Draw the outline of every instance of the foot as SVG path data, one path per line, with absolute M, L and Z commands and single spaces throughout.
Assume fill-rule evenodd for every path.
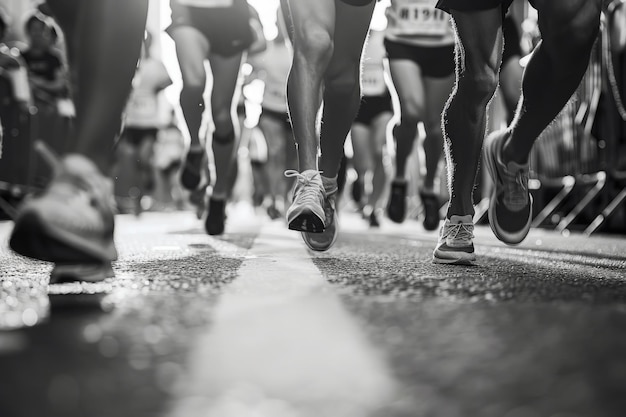
M 532 200 L 528 188 L 529 164 L 519 164 L 512 161 L 505 163 L 502 158 L 502 151 L 504 142 L 509 135 L 509 131 L 499 131 L 491 134 L 486 141 L 484 156 L 485 163 L 494 185 L 488 210 L 490 226 L 496 237 L 503 242 L 510 245 L 514 245 L 522 242 L 529 232 L 532 219 Z
M 75 282 L 79 281 L 84 282 L 99 282 L 109 278 L 114 277 L 114 272 L 112 268 L 111 262 L 103 262 L 101 263 L 79 264 L 55 264 L 50 277 L 50 284 L 61 283 Z
M 387 208 L 388 218 L 397 223 L 401 223 L 405 220 L 406 209 L 407 181 L 404 179 L 394 179 L 391 184 L 390 196 Z
M 197 189 L 201 180 L 201 174 L 205 153 L 204 149 L 200 148 L 190 148 L 187 154 L 181 171 L 181 185 L 186 189 L 192 191 Z
M 210 235 L 220 235 L 224 233 L 226 216 L 225 213 L 226 201 L 212 198 L 209 199 L 208 211 L 207 216 L 205 222 L 205 228 L 206 232 Z
M 365 193 L 364 190 L 364 183 L 362 179 L 358 178 L 352 183 L 351 190 L 351 195 L 358 208 L 361 209 L 363 205 L 362 200 Z
M 424 209 L 424 213 L 423 226 L 425 230 L 430 231 L 436 230 L 438 228 L 440 220 L 439 214 L 440 204 L 438 196 L 433 192 L 424 191 L 420 191 L 419 195 L 423 205 Z
M 338 231 L 339 227 L 337 217 L 336 208 L 337 182 L 323 177 L 324 191 L 324 211 L 325 219 L 324 230 L 320 233 L 316 233 L 302 232 L 302 237 L 306 245 L 311 249 L 315 251 L 325 251 L 331 248 L 335 242 L 338 235 Z
M 289 170 L 285 172 L 285 176 L 290 177 L 296 177 L 293 200 L 286 214 L 289 229 L 303 232 L 316 233 L 320 233 L 324 231 L 325 225 L 325 192 L 320 173 L 315 170 L 307 170 L 300 173 L 294 170 Z
M 471 215 L 460 216 L 454 215 L 450 219 L 446 219 L 440 230 L 438 242 L 433 254 L 433 263 L 442 264 L 472 265 L 476 258 L 474 251 L 473 240 L 473 234 L 474 226 Z
M 376 228 L 380 227 L 380 223 L 375 210 L 374 210 L 370 213 L 369 218 L 369 226 L 372 228 Z
M 10 247 L 17 253 L 27 257 L 56 263 L 58 265 L 79 265 L 108 264 L 117 258 L 117 252 L 113 241 L 115 205 L 111 180 L 102 175 L 93 162 L 84 156 L 76 154 L 67 155 L 60 161 L 44 144 L 39 144 L 37 149 L 52 166 L 54 175 L 48 187 L 39 195 L 28 199 L 19 207 L 10 239 Z

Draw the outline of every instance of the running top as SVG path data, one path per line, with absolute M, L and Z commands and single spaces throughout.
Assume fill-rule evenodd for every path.
M 386 12 L 388 23 L 385 35 L 386 39 L 397 42 L 418 46 L 423 46 L 430 47 L 451 45 L 455 42 L 452 24 L 450 17 L 446 12 L 435 8 L 437 0 L 391 0 L 391 3 Z
M 194 7 L 206 8 L 229 7 L 233 5 L 233 0 L 177 0 L 177 3 L 182 5 Z

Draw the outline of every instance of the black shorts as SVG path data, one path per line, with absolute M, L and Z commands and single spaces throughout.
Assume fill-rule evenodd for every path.
M 210 43 L 211 52 L 226 57 L 230 57 L 247 49 L 253 43 L 253 34 L 250 24 L 250 12 L 247 0 L 234 0 L 232 6 L 211 8 L 193 7 L 179 4 L 175 0 L 170 2 L 172 11 L 172 24 L 165 30 L 171 36 L 174 29 L 181 26 L 190 26 L 200 31 Z
M 340 0 L 344 3 L 353 6 L 364 6 L 369 4 L 375 1 L 376 0 Z M 310 0 L 313 1 L 315 0 Z
M 506 12 L 514 0 L 438 0 L 436 7 L 449 13 L 451 10 L 466 11 L 470 11 L 487 10 L 496 8 L 500 5 L 502 5 L 503 14 Z
M 158 130 L 157 128 L 147 128 L 129 127 L 125 127 L 123 131 L 120 139 L 125 141 L 129 144 L 133 146 L 139 146 L 144 140 L 148 139 L 152 141 L 156 141 Z
M 366 96 L 362 97 L 358 113 L 353 123 L 359 123 L 367 125 L 370 125 L 376 117 L 385 112 L 393 112 L 391 97 L 389 93 L 379 96 Z
M 407 59 L 412 61 L 419 65 L 423 75 L 435 78 L 444 78 L 449 76 L 455 72 L 455 50 L 454 44 L 450 45 L 434 47 L 428 47 L 416 46 L 385 39 L 384 43 L 387 53 L 388 58 L 390 61 L 403 59 Z

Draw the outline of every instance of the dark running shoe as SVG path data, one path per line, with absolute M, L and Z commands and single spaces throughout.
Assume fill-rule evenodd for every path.
M 206 232 L 210 235 L 220 235 L 224 233 L 225 225 L 225 220 L 226 216 L 225 214 L 226 200 L 209 199 L 208 211 L 205 222 L 205 228 Z
M 510 245 L 518 244 L 523 241 L 529 232 L 532 219 L 532 198 L 528 188 L 529 164 L 520 165 L 512 161 L 505 165 L 501 158 L 502 148 L 504 141 L 510 132 L 503 130 L 490 134 L 486 141 L 484 155 L 485 163 L 494 185 L 489 204 L 489 222 L 492 230 L 497 238 L 503 242 Z
M 391 184 L 391 187 L 389 201 L 387 209 L 388 218 L 397 223 L 401 223 L 405 220 L 406 209 L 407 181 L 404 179 L 394 179 Z
M 186 189 L 192 191 L 197 189 L 201 180 L 201 175 L 205 153 L 204 149 L 200 148 L 196 149 L 190 149 L 185 158 L 181 172 L 181 185 Z
M 359 207 L 363 206 L 362 205 L 362 201 L 364 193 L 364 183 L 362 179 L 358 178 L 352 183 L 351 188 L 351 195 L 354 201 L 357 205 Z
M 439 199 L 437 195 L 431 192 L 426 192 L 420 191 L 419 195 L 423 205 L 424 211 L 424 218 L 422 223 L 425 230 L 430 231 L 436 230 L 439 227 L 440 219 L 439 213 L 440 205 Z
M 380 223 L 375 210 L 374 210 L 370 213 L 369 218 L 369 226 L 372 228 L 376 228 L 380 227 Z

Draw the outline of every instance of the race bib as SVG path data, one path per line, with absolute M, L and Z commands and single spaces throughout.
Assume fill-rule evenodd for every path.
M 178 0 L 178 3 L 182 5 L 194 7 L 208 8 L 229 7 L 233 5 L 233 0 Z
M 384 94 L 386 91 L 386 86 L 384 78 L 384 72 L 381 65 L 371 65 L 365 64 L 363 67 L 361 79 L 361 84 L 362 94 L 365 96 L 376 96 Z
M 449 29 L 449 16 L 443 11 L 435 8 L 433 2 L 426 0 L 407 0 L 402 2 L 394 8 L 394 17 L 396 30 L 405 35 L 442 36 L 446 35 Z

